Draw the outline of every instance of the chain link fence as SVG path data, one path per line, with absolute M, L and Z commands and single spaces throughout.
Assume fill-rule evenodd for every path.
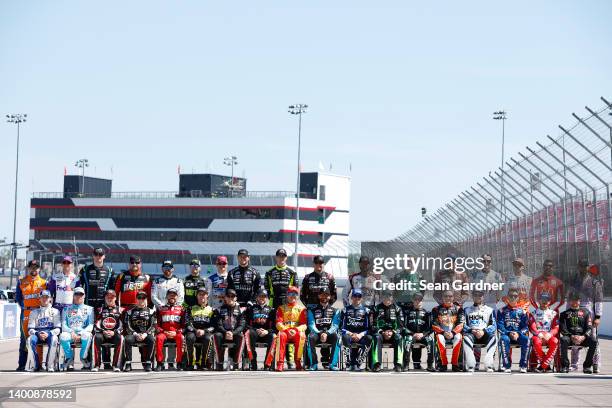
M 586 113 L 582 116 L 572 113 L 575 123 L 570 127 L 558 126 L 559 132 L 554 137 L 550 135 L 507 160 L 499 167 L 429 215 L 425 215 L 421 221 L 393 241 L 409 244 L 422 254 L 435 253 L 450 243 L 468 257 L 489 253 L 493 256 L 495 268 L 505 276 L 512 271 L 511 261 L 518 256 L 524 259 L 527 273 L 532 276 L 539 275 L 544 259 L 552 259 L 556 265 L 556 275 L 565 280 L 575 272 L 578 259 L 587 257 L 590 263 L 597 265 L 605 281 L 611 282 L 611 261 L 610 244 L 612 224 L 612 205 L 610 191 L 612 187 L 612 103 L 602 97 L 604 105 L 595 110 L 585 106 Z M 612 296 L 612 285 L 607 284 L 606 297 Z

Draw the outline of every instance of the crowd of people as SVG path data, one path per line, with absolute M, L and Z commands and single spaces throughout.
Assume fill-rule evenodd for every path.
M 21 307 L 21 338 L 17 371 L 53 371 L 59 366 L 69 371 L 74 370 L 74 353 L 78 350 L 83 370 L 132 371 L 132 347 L 138 347 L 143 370 L 224 370 L 226 348 L 229 369 L 284 371 L 286 359 L 288 368 L 315 370 L 321 369 L 381 372 L 383 347 L 393 348 L 393 370 L 399 372 L 411 369 L 421 370 L 422 349 L 427 351 L 426 367 L 428 371 L 479 371 L 481 357 L 486 372 L 493 372 L 495 353 L 501 358 L 500 369 L 512 373 L 512 347 L 520 348 L 519 371 L 545 372 L 555 368 L 565 372 L 577 369 L 580 348 L 587 348 L 583 373 L 597 373 L 600 369 L 597 332 L 602 313 L 603 281 L 586 259 L 579 260 L 577 273 L 565 288 L 562 281 L 554 275 L 553 260 L 544 261 L 542 275 L 534 279 L 524 273 L 524 262 L 520 257 L 513 261 L 513 273 L 505 279 L 491 268 L 492 256 L 482 255 L 484 267 L 470 276 L 458 272 L 451 266 L 436 273 L 435 283 L 476 280 L 504 283 L 504 289 L 497 291 L 440 290 L 432 294 L 438 305 L 429 311 L 424 308 L 424 294 L 416 290 L 395 293 L 375 290 L 374 280 L 388 280 L 385 276 L 373 275 L 368 256 L 359 258 L 359 272 L 350 275 L 342 298 L 343 308 L 334 307 L 338 297 L 334 276 L 324 270 L 325 262 L 322 256 L 313 257 L 313 271 L 305 276 L 299 286 L 296 272 L 287 266 L 287 252 L 282 248 L 275 253 L 276 265 L 262 276 L 250 264 L 248 250 L 241 249 L 237 254 L 238 266 L 228 271 L 228 260 L 224 255 L 216 258 L 216 273 L 202 277 L 200 260 L 190 261 L 190 273 L 184 280 L 175 275 L 173 261 L 167 260 L 161 264 L 163 275 L 154 279 L 142 271 L 142 262 L 138 256 L 130 256 L 128 270 L 116 274 L 105 262 L 104 249 L 98 248 L 93 251 L 93 263 L 74 274 L 72 257 L 63 257 L 62 269 L 45 281 L 39 274 L 40 264 L 35 260 L 28 262 L 28 274 L 17 283 L 16 300 Z M 413 271 L 404 271 L 392 279 L 418 281 L 422 277 Z M 257 348 L 266 349 L 263 367 L 258 366 Z M 48 347 L 46 361 L 43 365 L 42 344 Z M 59 350 L 61 365 L 56 364 Z

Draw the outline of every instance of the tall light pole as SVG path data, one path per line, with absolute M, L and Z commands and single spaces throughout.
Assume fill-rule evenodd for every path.
M 493 113 L 493 120 L 502 120 L 502 133 L 501 156 L 501 199 L 500 201 L 501 205 L 500 222 L 505 224 L 506 220 L 505 195 L 505 188 L 504 183 L 505 173 L 504 169 L 505 155 L 505 121 L 507 118 L 507 112 L 504 110 L 500 110 Z
M 300 195 L 300 188 L 301 156 L 301 132 L 302 114 L 306 113 L 308 105 L 304 104 L 297 104 L 293 105 L 290 105 L 288 112 L 293 115 L 298 115 L 298 144 L 297 167 L 297 176 L 296 199 L 296 216 L 295 239 L 294 262 L 293 262 L 296 273 L 298 268 L 298 256 L 299 234 L 299 225 L 300 209 L 299 205 Z
M 17 206 L 18 190 L 19 155 L 20 137 L 20 123 L 26 122 L 27 114 L 11 114 L 6 116 L 8 123 L 13 123 L 17 125 L 17 135 L 16 158 L 15 183 L 14 204 L 14 213 L 13 238 L 11 248 L 11 267 L 9 288 L 13 288 L 13 271 L 15 267 L 17 254 L 16 231 Z
M 88 159 L 84 158 L 79 160 L 75 163 L 75 167 L 80 168 L 82 172 L 82 185 L 79 189 L 79 193 L 84 197 L 85 193 L 85 168 L 89 166 Z
M 224 160 L 224 164 L 231 167 L 231 173 L 230 188 L 229 188 L 231 196 L 233 196 L 234 182 L 234 165 L 238 165 L 237 157 L 232 155 L 233 156 L 225 157 Z

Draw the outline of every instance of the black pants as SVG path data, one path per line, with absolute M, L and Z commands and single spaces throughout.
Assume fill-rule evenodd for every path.
M 152 363 L 154 358 L 155 348 L 155 339 L 152 334 L 148 334 L 142 342 L 145 344 L 146 350 L 141 349 L 140 352 L 144 363 Z M 137 341 L 134 335 L 126 335 L 124 339 L 125 345 L 124 349 L 125 363 L 131 363 L 132 359 L 132 348 L 137 342 Z
M 387 342 L 392 345 L 393 349 L 394 358 L 393 360 L 395 365 L 403 365 L 403 341 L 402 336 L 398 333 L 394 333 L 388 341 L 384 341 L 382 333 L 378 333 L 373 336 L 375 343 L 375 350 L 372 356 L 372 365 L 380 364 L 382 359 L 382 353 L 383 343 Z
M 597 346 L 597 339 L 593 337 L 589 337 L 587 336 L 580 345 L 588 348 L 585 360 L 583 364 L 583 368 L 588 368 L 592 367 L 593 363 L 593 359 Z M 568 356 L 568 350 L 573 344 L 570 336 L 561 336 L 560 339 L 561 352 L 562 366 L 564 368 L 569 368 L 570 362 Z
M 207 365 L 213 344 L 213 333 L 207 332 L 202 335 L 203 336 L 198 337 L 195 332 L 189 332 L 186 334 L 187 356 L 187 364 L 192 367 L 197 362 L 198 366 L 205 366 Z M 195 361 L 194 358 L 194 350 L 195 352 Z M 198 347 L 195 347 L 197 343 Z
M 99 367 L 102 360 L 106 362 L 110 361 L 110 348 L 106 347 L 102 347 L 102 344 L 107 343 L 112 343 L 114 350 L 112 363 L 113 367 L 119 367 L 120 361 L 120 357 L 123 352 L 123 344 L 124 340 L 119 332 L 115 332 L 112 338 L 107 338 L 101 333 L 96 333 L 93 340 L 94 354 L 94 363 L 95 367 Z
M 424 336 L 419 340 L 415 340 L 412 335 L 407 335 L 405 338 L 406 343 L 405 345 L 406 349 L 403 357 L 404 363 L 404 367 L 408 367 L 411 357 L 414 364 L 420 364 L 422 356 L 422 347 L 413 348 L 411 344 L 420 344 L 426 346 L 427 354 L 427 363 L 430 367 L 433 363 L 433 345 L 430 336 Z
M 256 329 L 250 328 L 245 334 L 246 352 L 248 357 L 250 361 L 257 361 L 257 350 L 256 343 L 266 343 L 266 357 L 269 352 L 271 346 L 274 340 L 274 334 L 270 332 L 264 336 L 259 336 Z
M 316 346 L 320 344 L 327 344 L 331 345 L 331 348 L 322 348 L 321 353 L 321 358 L 324 363 L 329 363 L 330 357 L 330 350 L 337 346 L 338 340 L 338 333 L 332 333 L 327 335 L 326 343 L 321 342 L 320 337 L 320 333 L 309 333 L 308 338 L 307 345 L 308 349 L 307 351 L 308 365 L 311 366 L 318 363 L 318 358 L 316 350 Z
M 214 346 L 217 360 L 216 363 L 221 365 L 224 361 L 224 349 L 223 344 L 230 343 L 232 346 L 230 351 L 228 351 L 228 355 L 232 358 L 234 366 L 240 363 L 242 359 L 242 348 L 244 335 L 241 333 L 233 335 L 233 340 L 231 341 L 226 340 L 223 333 L 218 332 L 213 335 L 214 342 Z

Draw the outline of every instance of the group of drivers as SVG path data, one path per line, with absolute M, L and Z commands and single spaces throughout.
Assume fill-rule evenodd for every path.
M 493 371 L 493 357 L 498 345 L 504 371 L 511 372 L 511 346 L 521 347 L 520 372 L 527 372 L 529 358 L 531 368 L 539 372 L 549 371 L 561 345 L 561 371 L 569 371 L 568 349 L 572 348 L 572 365 L 578 364 L 577 345 L 588 349 L 583 368 L 586 374 L 600 369 L 592 363 L 597 350 L 596 327 L 601 317 L 601 305 L 597 306 L 603 281 L 591 273 L 586 260 L 579 261 L 579 273 L 572 282 L 568 293 L 569 307 L 559 315 L 559 310 L 566 296 L 561 281 L 552 276 L 553 261 L 544 261 L 544 274 L 527 285 L 521 258 L 515 259 L 515 276 L 506 278 L 506 293 L 472 292 L 473 305 L 463 307 L 469 293 L 445 291 L 433 294 L 439 304 L 429 312 L 423 308 L 423 294 L 418 292 L 394 294 L 374 290 L 369 259 L 363 255 L 359 260 L 360 272 L 351 275 L 343 299 L 345 308 L 341 310 L 332 306 L 337 298 L 335 279 L 324 270 L 324 257 L 314 256 L 312 272 L 304 277 L 300 290 L 296 285 L 297 274 L 286 265 L 287 253 L 283 248 L 276 251 L 276 265 L 266 273 L 262 283 L 259 273 L 250 265 L 248 252 L 243 249 L 237 252 L 239 266 L 227 272 L 227 257 L 219 256 L 216 260 L 217 272 L 207 278 L 200 276 L 200 260 L 191 260 L 191 273 L 183 280 L 175 276 L 172 261 L 163 261 L 163 276 L 153 280 L 142 272 L 141 258 L 131 256 L 129 269 L 115 277 L 111 269 L 104 265 L 104 251 L 99 248 L 94 251 L 94 263 L 87 266 L 76 277 L 71 271 L 72 259 L 65 257 L 63 270 L 46 282 L 37 274 L 41 266 L 34 260 L 28 264 L 29 274 L 18 283 L 17 300 L 22 307 L 22 346 L 18 370 L 27 368 L 22 352 L 30 359 L 29 369 L 40 370 L 42 361 L 38 345 L 43 343 L 49 346 L 46 370 L 53 371 L 56 345 L 59 340 L 69 371 L 74 367 L 74 346 L 79 347 L 83 369 L 131 370 L 132 348 L 138 345 L 145 371 L 161 370 L 165 367 L 167 342 L 175 345 L 176 369 L 223 369 L 226 347 L 231 361 L 230 369 L 238 369 L 245 358 L 243 369 L 258 370 L 256 347 L 266 347 L 265 369 L 283 370 L 287 352 L 289 368 L 317 370 L 319 365 L 316 347 L 321 346 L 321 364 L 324 369 L 338 370 L 341 352 L 350 370 L 361 371 L 364 361 L 368 370 L 381 371 L 382 347 L 392 346 L 394 371 L 407 371 L 412 355 L 413 369 L 421 369 L 421 348 L 427 349 L 427 370 L 447 371 L 449 362 L 446 349 L 451 348 L 452 371 L 478 370 L 481 353 L 487 371 Z M 467 280 L 451 268 L 438 273 L 435 280 L 442 281 L 452 277 Z M 485 268 L 477 272 L 484 281 L 491 279 L 490 256 L 485 255 Z M 506 304 L 499 310 L 496 305 L 500 300 Z M 534 352 L 527 356 L 530 343 Z M 109 349 L 114 349 L 112 362 Z

